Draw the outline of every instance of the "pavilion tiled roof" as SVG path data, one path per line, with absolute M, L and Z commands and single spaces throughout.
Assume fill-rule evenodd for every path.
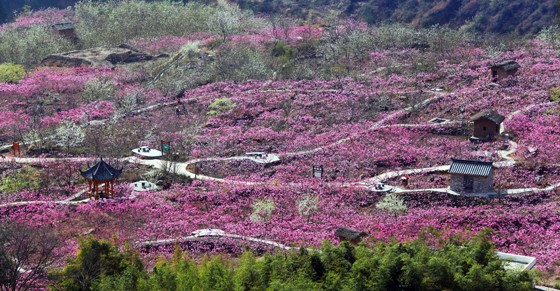
M 103 181 L 107 181 L 112 180 L 118 177 L 122 173 L 122 169 L 116 169 L 108 164 L 101 158 L 99 162 L 85 171 L 80 171 L 82 176 L 88 180 Z
M 487 162 L 467 160 L 452 159 L 452 163 L 449 170 L 449 174 L 465 175 L 474 176 L 479 176 L 486 177 L 490 175 L 492 168 L 492 162 Z

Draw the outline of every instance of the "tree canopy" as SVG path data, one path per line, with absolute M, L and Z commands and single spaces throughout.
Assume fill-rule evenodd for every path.
M 200 263 L 185 257 L 178 245 L 170 260 L 160 260 L 154 267 L 152 272 L 148 273 L 130 252 L 123 253 L 107 242 L 100 242 L 90 238 L 81 242 L 78 254 L 62 271 L 56 272 L 59 286 L 67 290 L 91 289 L 96 290 L 372 290 L 486 290 L 533 290 L 533 272 L 507 270 L 503 261 L 499 260 L 489 239 L 490 231 L 483 231 L 462 246 L 447 242 L 437 248 L 419 239 L 408 243 L 390 242 L 379 242 L 370 247 L 363 244 L 356 246 L 344 242 L 337 246 L 326 241 L 321 248 L 316 250 L 301 249 L 289 252 L 269 253 L 257 258 L 252 252 L 246 252 L 238 259 L 216 256 L 203 258 Z

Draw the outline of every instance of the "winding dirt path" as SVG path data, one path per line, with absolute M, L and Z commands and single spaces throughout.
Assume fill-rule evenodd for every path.
M 145 241 L 141 242 L 136 242 L 135 245 L 140 247 L 145 246 L 158 246 L 167 245 L 189 241 L 194 241 L 204 239 L 232 238 L 238 240 L 254 242 L 269 245 L 286 250 L 290 250 L 294 248 L 273 241 L 262 239 L 255 238 L 247 236 L 243 236 L 234 234 L 219 232 L 214 232 L 210 231 L 209 233 L 200 235 L 192 235 L 179 238 L 165 239 Z
M 15 202 L 0 204 L 0 208 L 15 206 L 35 205 L 42 204 L 48 204 L 69 205 L 76 205 L 90 202 L 90 198 L 82 200 L 76 201 L 59 200 L 60 201 L 27 201 Z
M 417 110 L 423 108 L 436 101 L 440 99 L 446 95 L 446 93 L 440 92 L 429 92 L 437 96 L 434 96 L 427 99 L 418 104 L 396 111 L 375 122 L 369 129 L 369 131 L 374 131 L 383 128 L 394 126 L 408 126 L 413 127 L 418 125 L 409 124 L 407 125 L 403 124 L 391 125 L 382 125 L 389 120 L 398 119 L 414 110 Z M 349 141 L 353 138 L 359 137 L 362 133 L 361 131 L 350 136 L 336 141 L 332 143 L 312 149 L 286 153 L 280 154 L 280 156 L 290 156 L 303 155 L 315 153 L 335 146 Z M 441 124 L 430 124 L 436 126 L 441 126 Z
M 202 175 L 193 173 L 187 170 L 188 166 L 199 162 L 214 161 L 249 160 L 256 161 L 254 157 L 248 156 L 234 156 L 232 157 L 214 157 L 194 159 L 184 162 L 172 162 L 156 159 L 147 160 L 131 157 L 121 159 L 122 161 L 149 166 L 158 169 L 170 171 L 180 175 L 194 179 L 224 183 L 251 185 L 266 185 L 268 182 L 260 182 L 229 180 Z M 420 124 L 395 124 L 383 125 L 389 120 L 399 119 L 414 110 L 418 110 L 449 94 L 444 92 L 429 92 L 435 96 L 425 100 L 420 103 L 394 112 L 375 122 L 368 130 L 371 131 L 383 128 L 400 127 L 411 127 L 438 126 L 462 123 L 459 121 L 454 121 L 441 124 L 428 123 Z M 373 185 L 399 176 L 438 172 L 443 172 L 449 170 L 449 165 L 410 169 L 386 172 L 371 178 L 355 183 L 327 183 L 328 185 L 338 187 L 359 187 L 371 190 Z M 85 189 L 70 197 L 59 201 L 28 201 L 0 204 L 0 208 L 12 206 L 38 204 L 59 204 L 74 205 L 88 202 L 90 199 L 72 201 L 83 194 Z M 278 154 L 279 157 L 285 157 L 315 153 L 338 145 L 360 136 L 361 131 L 351 136 L 341 139 L 329 144 L 312 149 Z M 65 160 L 80 161 L 84 162 L 90 160 L 89 158 L 19 158 L 15 157 L 2 159 L 0 162 L 31 163 L 39 163 Z M 493 163 L 497 167 L 509 167 L 515 165 L 516 161 L 510 156 L 516 152 L 518 144 L 510 140 L 510 150 L 497 152 L 504 161 Z M 439 192 L 454 195 L 459 195 L 447 188 L 407 189 L 393 187 L 395 193 L 428 192 Z M 560 187 L 560 183 L 544 188 L 524 188 L 504 190 L 504 194 L 519 194 L 538 191 L 551 191 Z M 516 115 L 540 106 L 555 104 L 554 102 L 537 103 L 509 114 L 506 118 L 511 119 Z M 162 104 L 154 105 L 136 110 L 138 114 L 175 103 L 174 101 Z M 503 133 L 505 129 L 502 124 L 499 132 Z M 297 183 L 290 183 L 291 186 L 297 186 Z M 106 122 L 107 120 L 97 122 Z

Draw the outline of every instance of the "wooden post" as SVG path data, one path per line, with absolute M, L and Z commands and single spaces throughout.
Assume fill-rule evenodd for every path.
M 19 143 L 17 142 L 13 142 L 13 146 L 12 147 L 14 152 L 14 156 L 19 157 L 21 156 L 20 147 Z
M 95 196 L 95 200 L 99 200 L 99 186 L 98 181 L 94 181 L 94 188 Z
M 91 180 L 87 180 L 88 184 L 88 196 L 91 200 L 93 196 L 92 193 L 92 182 Z

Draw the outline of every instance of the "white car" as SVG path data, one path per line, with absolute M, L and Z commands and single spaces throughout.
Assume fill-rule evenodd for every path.
M 201 237 L 202 236 L 221 236 L 225 234 L 226 233 L 222 230 L 218 229 L 213 229 L 209 228 L 207 229 L 202 229 L 196 230 L 191 233 L 191 236 Z

